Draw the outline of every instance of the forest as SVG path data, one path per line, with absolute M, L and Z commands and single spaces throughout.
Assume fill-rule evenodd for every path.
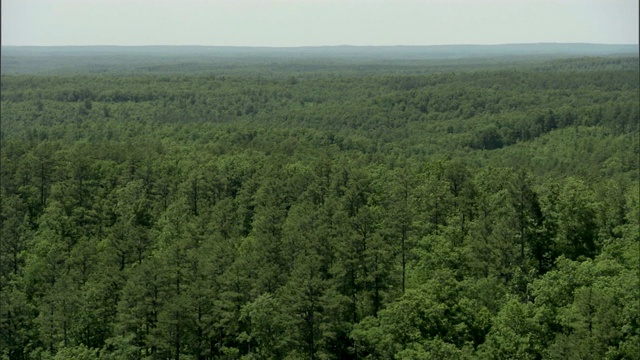
M 184 61 L 172 56 L 133 54 L 130 59 L 93 66 L 99 54 L 86 57 L 14 54 L 3 47 L 0 144 L 0 359 L 19 359 L 637 359 L 640 355 L 640 98 L 639 55 L 497 56 L 491 52 L 475 58 L 418 58 L 415 51 L 402 60 L 346 56 L 330 58 L 262 54 L 239 64 L 233 56 L 214 58 L 196 55 Z

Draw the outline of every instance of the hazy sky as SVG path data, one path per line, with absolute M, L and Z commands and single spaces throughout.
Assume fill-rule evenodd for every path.
M 638 44 L 638 0 L 271 0 L 2 0 L 2 45 L 208 45 L 263 46 L 375 45 L 499 44 L 504 43 L 565 42 Z

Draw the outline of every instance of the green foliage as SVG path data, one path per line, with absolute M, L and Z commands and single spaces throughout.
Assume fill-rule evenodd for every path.
M 533 59 L 498 70 L 487 64 L 422 69 L 410 64 L 365 65 L 351 58 L 347 64 L 273 63 L 269 72 L 262 62 L 215 75 L 200 74 L 198 66 L 146 76 L 86 75 L 49 76 L 2 75 L 2 120 L 0 127 L 0 357 L 10 359 L 302 359 L 562 358 L 633 359 L 640 353 L 639 215 L 638 184 L 638 68 L 628 58 Z

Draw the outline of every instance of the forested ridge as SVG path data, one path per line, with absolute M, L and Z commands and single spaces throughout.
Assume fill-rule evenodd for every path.
M 145 74 L 89 73 L 57 75 L 3 74 L 1 79 L 0 174 L 0 354 L 3 359 L 637 359 L 640 355 L 639 140 L 640 110 L 638 56 L 537 59 L 498 67 L 458 65 L 435 71 L 412 66 L 337 64 L 326 67 L 303 60 L 289 70 L 279 63 L 207 73 L 158 68 Z

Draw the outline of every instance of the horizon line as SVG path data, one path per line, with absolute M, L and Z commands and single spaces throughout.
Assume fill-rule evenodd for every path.
M 130 47 L 216 47 L 234 48 L 279 49 L 314 48 L 324 48 L 331 47 L 336 48 L 340 47 L 347 48 L 380 48 L 403 47 L 435 47 L 458 46 L 503 46 L 526 45 L 582 45 L 627 46 L 640 46 L 640 43 L 608 43 L 586 42 L 524 42 L 520 43 L 484 43 L 480 44 L 464 43 L 411 45 L 407 44 L 385 45 L 354 45 L 350 44 L 328 45 L 304 45 L 282 46 L 260 45 L 211 45 L 189 44 L 148 44 L 128 45 L 108 44 L 76 45 L 20 45 L 10 44 L 8 45 L 2 44 L 1 47 L 35 47 L 42 48 L 65 47 L 73 47 L 77 48 L 84 47 L 121 47 L 125 48 Z

